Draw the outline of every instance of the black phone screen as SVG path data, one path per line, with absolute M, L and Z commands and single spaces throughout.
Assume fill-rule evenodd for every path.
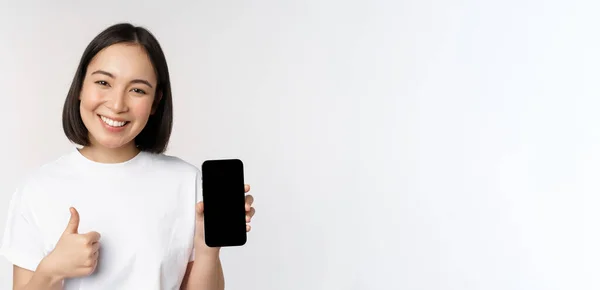
M 204 211 L 205 243 L 210 247 L 240 246 L 246 244 L 245 194 L 244 183 L 243 164 L 241 160 L 235 159 L 229 159 L 225 160 L 207 160 L 202 165 L 202 180 Z

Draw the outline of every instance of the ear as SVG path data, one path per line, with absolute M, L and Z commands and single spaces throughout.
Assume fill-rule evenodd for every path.
M 155 99 L 152 106 L 151 115 L 154 115 L 159 105 L 161 100 L 162 100 L 162 92 L 157 92 L 155 96 Z

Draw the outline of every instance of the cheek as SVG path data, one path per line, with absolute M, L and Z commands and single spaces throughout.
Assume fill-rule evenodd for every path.
M 81 107 L 86 110 L 91 111 L 95 110 L 99 105 L 101 102 L 102 96 L 98 93 L 96 91 L 90 90 L 84 90 L 86 89 L 82 90 L 80 95 Z
M 150 116 L 152 107 L 152 103 L 151 101 L 143 100 L 144 101 L 136 102 L 135 105 L 130 108 L 132 114 L 138 119 L 146 119 Z

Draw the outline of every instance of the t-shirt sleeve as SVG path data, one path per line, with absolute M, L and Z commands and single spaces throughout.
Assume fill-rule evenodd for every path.
M 195 212 L 195 207 L 197 203 L 203 200 L 202 191 L 202 174 L 200 170 L 196 170 L 195 189 L 195 195 L 194 214 Z M 190 262 L 194 261 L 195 255 L 195 247 L 193 247 L 189 258 L 189 262 Z
M 0 256 L 4 256 L 11 263 L 22 268 L 34 271 L 44 256 L 43 245 L 41 241 L 39 229 L 34 223 L 33 216 L 28 206 L 21 190 L 17 190 L 12 196 L 9 206 L 7 219 L 0 249 Z

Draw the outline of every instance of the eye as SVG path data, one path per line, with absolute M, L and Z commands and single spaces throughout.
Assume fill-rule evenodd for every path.
M 146 92 L 140 89 L 136 88 L 132 89 L 132 91 L 136 92 L 134 93 L 142 94 L 146 94 Z
M 109 86 L 109 84 L 105 81 L 99 80 L 101 81 L 98 81 L 94 82 L 102 86 Z

